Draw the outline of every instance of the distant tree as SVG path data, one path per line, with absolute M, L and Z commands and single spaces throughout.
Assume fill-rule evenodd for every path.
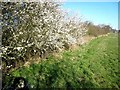
M 109 26 L 111 25 L 106 25 L 102 24 L 98 25 L 95 25 L 91 22 L 87 21 L 84 23 L 86 23 L 88 31 L 88 33 L 87 31 L 88 35 L 91 35 L 96 36 L 106 34 L 108 33 L 113 29 Z

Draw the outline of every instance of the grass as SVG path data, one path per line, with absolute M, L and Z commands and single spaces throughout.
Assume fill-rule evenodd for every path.
M 31 88 L 47 88 L 51 87 L 60 88 L 120 88 L 120 82 L 118 70 L 118 39 L 116 34 L 111 34 L 108 36 L 100 37 L 93 40 L 89 43 L 83 46 L 82 46 L 76 50 L 72 51 L 65 51 L 62 53 L 60 53 L 62 57 L 63 58 L 56 58 L 52 56 L 49 56 L 47 60 L 44 59 L 43 61 L 38 64 L 32 64 L 29 68 L 27 67 L 23 67 L 19 69 L 12 72 L 11 75 L 16 77 L 21 76 L 25 78 L 29 83 Z M 10 76 L 7 76 L 4 82 L 5 84 L 6 82 L 6 86 L 10 84 L 12 81 L 9 80 Z

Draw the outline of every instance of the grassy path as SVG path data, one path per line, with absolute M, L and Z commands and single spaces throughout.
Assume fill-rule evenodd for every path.
M 98 84 L 98 86 L 103 87 L 111 87 L 111 85 L 115 86 L 115 87 L 119 87 L 117 86 L 118 82 L 120 84 L 118 81 L 119 77 L 118 76 L 118 40 L 117 35 L 113 35 L 112 33 L 112 35 L 101 37 L 91 41 L 90 43 L 85 46 L 82 47 L 84 48 L 80 48 L 80 50 L 74 52 L 69 55 L 67 56 L 66 54 L 64 57 L 74 58 L 79 61 L 80 64 L 83 70 L 83 67 L 87 68 L 85 69 L 91 72 L 93 80 L 95 80 L 96 84 Z M 68 52 L 66 52 L 67 54 L 68 54 Z M 69 53 L 69 54 L 71 53 L 69 51 Z M 73 57 L 70 57 L 71 56 Z M 116 85 L 115 84 L 116 82 Z
M 118 40 L 117 35 L 113 34 L 111 34 L 108 36 L 100 37 L 93 40 L 89 43 L 81 47 L 77 50 L 73 51 L 66 51 L 60 54 L 62 58 L 56 58 L 51 56 L 47 59 L 49 60 L 44 60 L 40 63 L 31 65 L 29 68 L 25 67 L 24 67 L 12 72 L 11 75 L 16 76 L 21 76 L 27 79 L 30 84 L 30 86 L 35 88 L 48 87 L 57 87 L 63 88 L 61 87 L 68 88 L 76 88 L 74 87 L 81 88 L 120 88 L 119 78 L 118 73 Z M 9 80 L 8 78 L 10 77 L 6 77 L 6 82 L 8 82 L 6 85 L 9 84 Z

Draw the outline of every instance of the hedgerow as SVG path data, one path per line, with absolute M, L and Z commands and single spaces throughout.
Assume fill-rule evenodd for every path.
M 69 49 L 70 48 L 65 45 L 69 44 L 68 45 L 77 43 L 78 40 L 80 45 L 81 41 L 82 36 L 87 32 L 85 31 L 87 31 L 85 27 L 83 27 L 83 25 L 79 19 L 77 20 L 76 20 L 72 18 L 68 18 L 66 13 L 60 7 L 61 4 L 52 0 L 42 0 L 39 2 L 0 2 L 1 10 L 2 11 L 0 15 L 1 15 L 2 25 L 2 49 L 3 51 L 2 56 L 3 66 L 6 67 L 14 67 L 18 66 L 14 63 L 26 62 L 30 57 L 39 56 L 37 57 L 42 57 L 46 55 L 46 54 L 54 51 L 58 51 L 63 48 L 67 48 Z M 66 23 L 66 18 L 68 19 Z

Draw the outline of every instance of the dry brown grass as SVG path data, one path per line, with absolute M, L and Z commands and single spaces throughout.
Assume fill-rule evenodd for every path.
M 89 35 L 87 35 L 83 37 L 84 43 L 86 43 L 90 41 L 96 37 Z

